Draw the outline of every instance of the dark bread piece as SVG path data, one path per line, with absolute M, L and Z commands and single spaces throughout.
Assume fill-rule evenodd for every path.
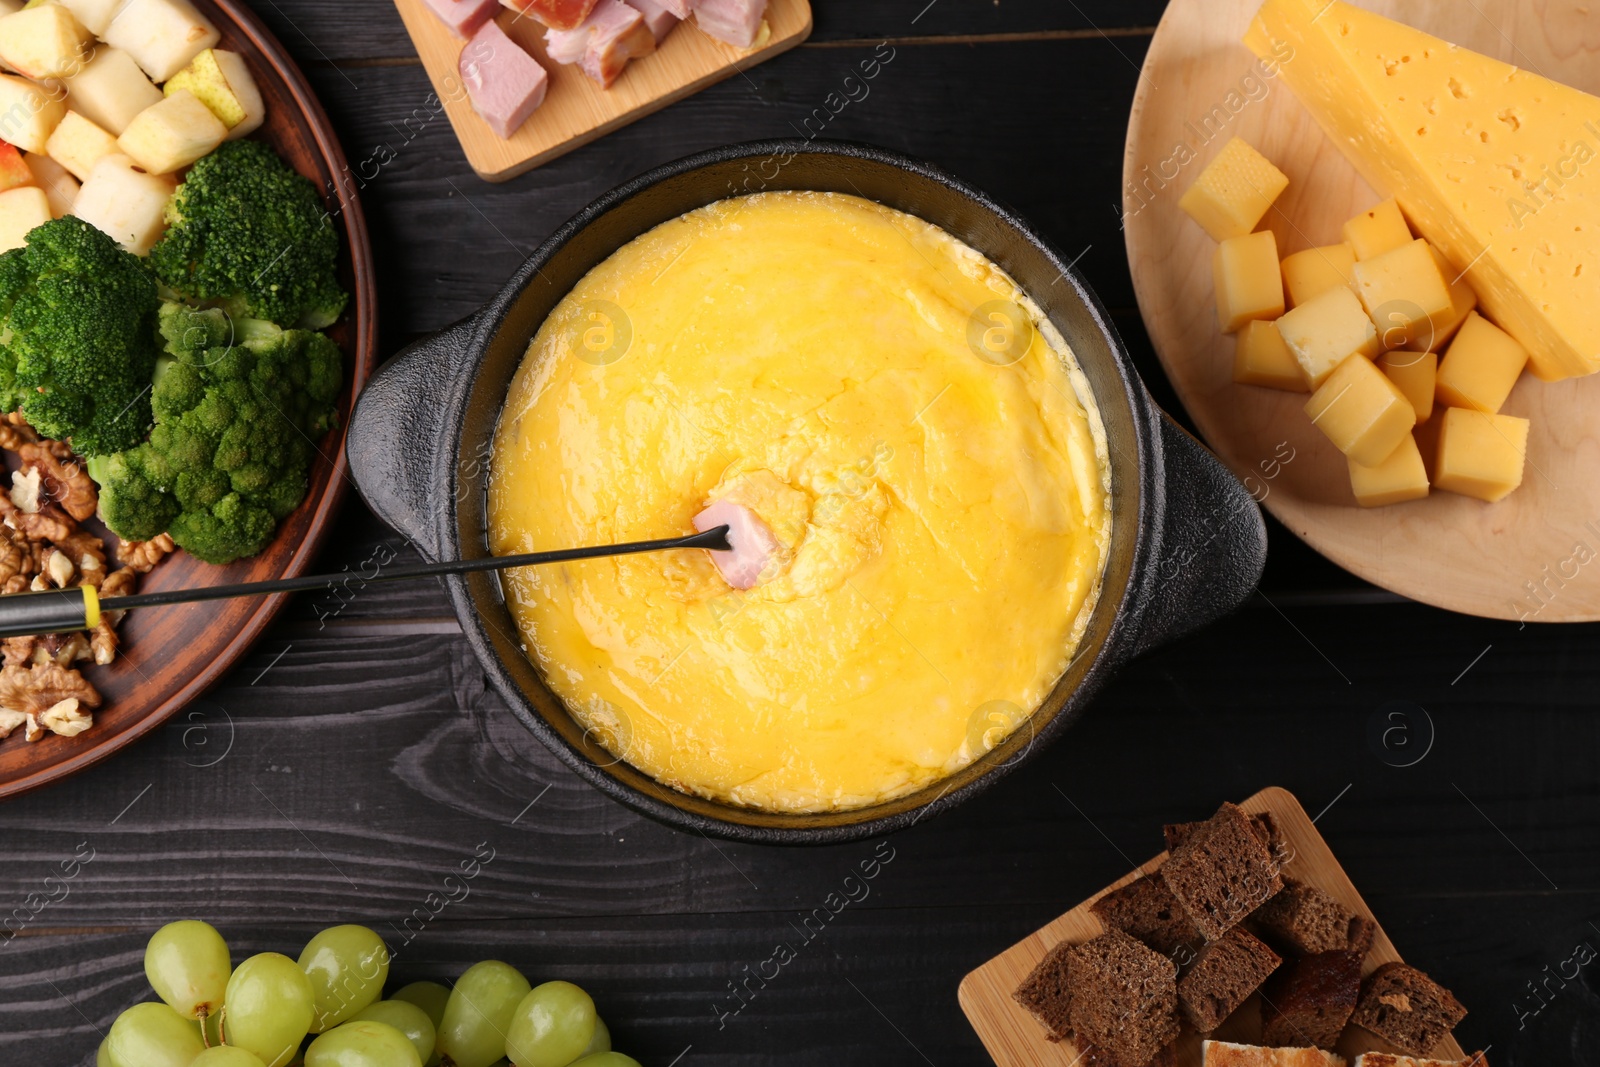
M 1191 920 L 1207 940 L 1216 940 L 1283 888 L 1278 866 L 1241 808 L 1227 802 L 1174 852 L 1158 872 Z
M 1091 906 L 1091 910 L 1107 929 L 1119 929 L 1164 955 L 1170 956 L 1179 949 L 1200 941 L 1200 934 L 1162 879 L 1155 874 L 1141 878 L 1100 898 Z
M 1262 1042 L 1267 1045 L 1333 1048 L 1355 1009 L 1360 990 L 1363 954 L 1349 951 L 1334 951 L 1311 955 L 1295 961 L 1278 973 L 1262 991 Z
M 1270 811 L 1248 815 L 1253 829 L 1280 865 L 1288 860 L 1288 843 Z M 1164 824 L 1163 831 L 1166 847 L 1169 852 L 1175 851 L 1185 843 L 1199 827 L 1204 826 L 1204 820 L 1175 824 Z
M 1119 930 L 1113 930 L 1073 948 L 1067 956 L 1071 1029 L 1074 1036 L 1110 1056 L 1119 1067 L 1142 1067 L 1152 1061 L 1179 1033 L 1176 1005 L 1176 966 L 1172 961 Z
M 1281 958 L 1261 941 L 1237 926 L 1221 938 L 1206 945 L 1178 982 L 1177 988 L 1180 1008 L 1189 1023 L 1202 1033 L 1213 1031 L 1251 996 L 1282 962 Z
M 1363 984 L 1352 1022 L 1383 1038 L 1400 1050 L 1415 1056 L 1427 1056 L 1468 1013 L 1450 992 L 1416 968 L 1396 962 L 1382 965 L 1369 976 Z
M 1296 954 L 1307 955 L 1336 951 L 1354 951 L 1364 956 L 1371 946 L 1376 930 L 1375 923 L 1363 916 L 1359 916 L 1334 898 L 1314 886 L 1285 877 L 1283 889 L 1252 916 L 1252 922 L 1272 940 Z
M 1070 1001 L 1067 957 L 1073 946 L 1063 941 L 1050 950 L 1012 994 L 1014 999 L 1035 1017 L 1044 1028 L 1050 1041 L 1058 1042 L 1070 1035 Z

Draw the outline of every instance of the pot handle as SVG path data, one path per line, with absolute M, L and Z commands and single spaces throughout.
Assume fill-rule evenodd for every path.
M 442 433 L 447 405 L 445 383 L 451 382 L 470 359 L 471 341 L 478 325 L 473 315 L 403 348 L 374 373 L 357 399 L 345 441 L 352 477 L 362 498 L 377 516 L 401 533 L 429 560 L 439 559 L 436 503 L 438 494 L 456 483 L 444 468 Z
M 1165 500 L 1160 547 L 1155 560 L 1155 583 L 1138 649 L 1139 653 L 1169 642 L 1231 613 L 1252 595 L 1263 573 L 1268 545 L 1265 525 L 1257 500 L 1213 454 L 1166 414 L 1157 409 L 1164 454 Z

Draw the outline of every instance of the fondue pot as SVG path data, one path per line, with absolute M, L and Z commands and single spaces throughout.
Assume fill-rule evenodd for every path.
M 526 654 L 494 573 L 454 575 L 445 580 L 465 636 L 514 715 L 578 775 L 616 800 L 668 825 L 740 841 L 782 844 L 834 843 L 891 832 L 970 799 L 1042 751 L 1072 724 L 1115 670 L 1140 653 L 1229 613 L 1251 594 L 1265 564 L 1266 532 L 1255 500 L 1219 461 L 1154 405 L 1098 299 L 1060 253 L 1013 211 L 930 165 L 869 146 L 813 141 L 745 143 L 701 153 L 650 171 L 596 200 L 549 237 L 481 311 L 401 351 L 374 375 L 359 398 L 347 435 L 351 472 L 366 503 L 432 560 L 487 557 L 486 504 L 491 442 L 503 400 L 535 331 L 579 279 L 626 243 L 665 221 L 729 196 L 772 190 L 816 190 L 862 196 L 936 224 L 998 264 L 1037 302 L 1074 351 L 1103 418 L 1110 455 L 1112 532 L 1100 596 L 1073 661 L 1039 709 L 1004 740 L 964 769 L 909 795 L 857 810 L 806 814 L 763 812 L 677 792 L 613 756 L 562 706 Z

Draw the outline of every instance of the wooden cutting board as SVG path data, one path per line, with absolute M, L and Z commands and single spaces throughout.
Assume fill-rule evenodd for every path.
M 497 17 L 498 24 L 549 71 L 550 83 L 544 104 L 508 139 L 501 139 L 475 112 L 458 75 L 458 62 L 464 43 L 433 14 L 422 0 L 394 0 L 433 86 L 439 102 L 429 102 L 435 109 L 442 103 L 470 165 L 481 178 L 495 182 L 507 180 L 798 45 L 811 34 L 812 16 L 809 0 L 769 0 L 764 34 L 752 49 L 741 50 L 701 33 L 692 19 L 675 28 L 652 55 L 632 61 L 609 89 L 602 90 L 575 66 L 549 62 L 543 42 L 544 27 L 531 18 L 504 9 Z
M 1156 870 L 1167 859 L 1164 852 L 968 974 L 959 986 L 959 999 L 965 1014 L 999 1067 L 1073 1067 L 1080 1055 L 1070 1042 L 1051 1043 L 1039 1023 L 1012 999 L 1012 993 L 1050 949 L 1063 940 L 1081 943 L 1105 931 L 1088 907 L 1100 897 Z M 1357 913 L 1376 920 L 1293 794 L 1273 786 L 1239 804 L 1247 813 L 1271 812 L 1286 838 L 1291 856 L 1284 873 L 1320 888 Z M 1255 1043 L 1260 1033 L 1259 999 L 1254 996 L 1213 1035 L 1216 1039 Z M 1352 1025 L 1347 1027 L 1337 1051 L 1350 1060 L 1363 1051 L 1396 1051 L 1380 1039 Z M 1381 925 L 1362 968 L 1364 976 L 1384 963 L 1401 959 Z M 1199 1067 L 1201 1038 L 1186 1028 L 1177 1045 L 1176 1067 Z M 1461 1059 L 1465 1055 L 1452 1037 L 1433 1050 L 1436 1057 Z M 1159 827 L 1152 827 L 1152 836 L 1159 838 Z
M 1305 396 L 1232 383 L 1233 339 L 1217 329 L 1211 276 L 1212 239 L 1178 209 L 1177 199 L 1232 135 L 1238 135 L 1264 152 L 1291 178 L 1291 186 L 1267 217 L 1283 254 L 1339 241 L 1342 222 L 1380 200 L 1280 80 L 1260 79 L 1253 55 L 1239 42 L 1260 0 L 1172 0 L 1148 51 L 1131 114 L 1124 168 L 1125 182 L 1140 181 L 1187 144 L 1197 157 L 1139 210 L 1124 185 L 1125 235 L 1132 277 L 1150 337 L 1179 396 L 1205 439 L 1276 517 L 1321 554 L 1368 581 L 1421 602 L 1481 616 L 1538 621 L 1600 620 L 1600 546 L 1600 481 L 1596 469 L 1600 376 L 1546 385 L 1525 375 L 1503 410 L 1533 420 L 1523 486 L 1496 506 L 1442 492 L 1417 502 L 1370 510 L 1355 507 L 1344 459 L 1302 412 Z M 1356 0 L 1357 5 L 1591 93 L 1600 92 L 1600 20 L 1583 0 Z M 1203 125 L 1215 107 L 1228 121 Z

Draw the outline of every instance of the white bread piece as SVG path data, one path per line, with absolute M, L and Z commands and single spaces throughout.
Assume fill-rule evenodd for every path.
M 1202 1067 L 1346 1067 L 1346 1060 L 1337 1054 L 1316 1048 L 1263 1047 L 1227 1042 L 1204 1040 L 1202 1044 Z
M 1441 1060 L 1378 1052 L 1368 1052 L 1357 1056 L 1353 1067 L 1489 1067 L 1484 1052 L 1479 1052 L 1460 1060 Z

